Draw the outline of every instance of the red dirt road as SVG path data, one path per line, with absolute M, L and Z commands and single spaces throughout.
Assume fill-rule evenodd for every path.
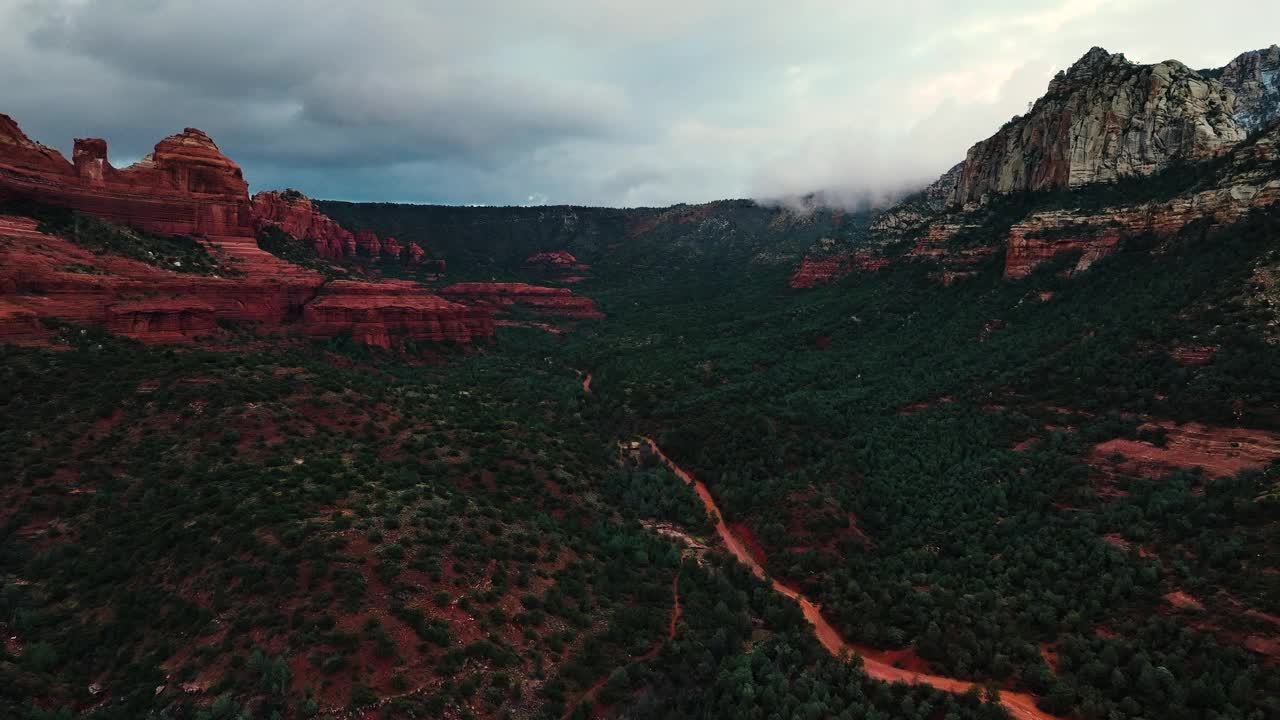
M 941 690 L 954 693 L 964 693 L 976 684 L 971 682 L 899 668 L 890 663 L 895 654 L 860 645 L 847 643 L 833 626 L 822 617 L 820 607 L 794 589 L 771 578 L 753 556 L 746 545 L 731 530 L 725 522 L 708 488 L 664 454 L 651 438 L 641 437 L 653 452 L 682 480 L 693 486 L 708 513 L 715 519 L 717 533 L 729 551 L 760 578 L 770 582 L 774 590 L 794 600 L 799 604 L 806 619 L 814 628 L 819 641 L 833 656 L 848 651 L 862 656 L 866 673 L 873 678 L 888 682 L 902 681 L 917 684 L 926 684 Z M 1034 697 L 1030 694 L 1001 690 L 1000 701 L 1013 718 L 1020 720 L 1057 720 L 1057 716 L 1049 714 L 1036 707 Z

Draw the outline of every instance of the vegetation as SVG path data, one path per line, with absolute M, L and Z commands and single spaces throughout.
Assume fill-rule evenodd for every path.
M 1219 229 L 1194 226 L 1153 253 L 1140 238 L 1071 280 L 1047 266 L 1022 281 L 1004 281 L 996 255 L 970 280 L 942 288 L 909 262 L 803 294 L 786 289 L 788 266 L 753 262 L 761 234 L 664 249 L 676 233 L 603 254 L 586 286 L 609 317 L 562 336 L 503 326 L 495 342 L 467 351 L 409 346 L 393 354 L 340 339 L 301 347 L 254 342 L 239 350 L 149 348 L 88 329 L 65 328 L 62 351 L 0 347 L 0 671 L 0 717 L 310 718 L 370 711 L 382 717 L 879 718 L 966 720 L 1005 718 L 1000 692 L 1032 692 L 1046 712 L 1089 719 L 1262 719 L 1280 714 L 1280 673 L 1246 642 L 1275 632 L 1269 617 L 1280 614 L 1275 465 L 1216 479 L 1192 468 L 1136 473 L 1098 459 L 1094 446 L 1109 439 L 1173 443 L 1142 424 L 1154 419 L 1280 432 L 1280 348 L 1265 339 L 1275 311 L 1253 300 L 1255 273 L 1276 266 L 1280 211 Z M 976 682 L 982 689 L 960 694 L 870 680 L 854 657 L 831 657 L 818 642 L 797 605 L 722 552 L 696 494 L 663 466 L 630 458 L 619 442 L 647 435 L 709 486 L 730 524 L 751 531 L 771 574 L 798 588 L 861 651 L 894 650 L 912 667 Z M 516 274 L 532 236 L 519 235 L 491 258 L 471 258 Z M 1007 199 L 1023 208 L 1090 203 L 1093 191 Z M 1218 348 L 1206 365 L 1179 366 L 1169 350 L 1185 343 Z M 1170 593 L 1186 593 L 1204 609 L 1174 607 Z M 425 210 L 405 209 L 385 223 L 409 222 Z M 588 395 L 577 371 L 594 374 Z
M 108 222 L 97 217 L 66 208 L 22 200 L 12 200 L 0 204 L 0 213 L 30 217 L 37 220 L 40 232 L 61 236 L 97 254 L 112 254 L 126 257 L 173 272 L 203 275 L 236 276 L 238 272 L 219 263 L 202 243 L 188 236 L 159 235 Z
M 312 243 L 297 239 L 278 227 L 271 225 L 267 225 L 257 232 L 257 246 L 263 250 L 291 263 L 317 271 L 328 279 L 342 279 L 350 277 L 349 272 L 334 265 L 320 256 Z
M 1141 417 L 1276 429 L 1276 348 L 1263 339 L 1270 312 L 1242 299 L 1256 265 L 1270 263 L 1280 215 L 1273 211 L 1219 233 L 1195 227 L 1154 255 L 1137 242 L 1071 281 L 1046 268 L 1022 283 L 1000 280 L 998 257 L 974 280 L 949 288 L 936 287 L 910 266 L 849 278 L 842 285 L 797 296 L 786 294 L 778 277 L 733 278 L 718 286 L 703 275 L 645 288 L 652 300 L 643 318 L 611 319 L 576 349 L 594 371 L 600 399 L 656 436 L 665 449 L 708 482 L 729 519 L 747 524 L 765 547 L 772 572 L 799 585 L 853 641 L 880 648 L 911 648 L 937 672 L 1032 691 L 1049 710 L 1091 717 L 1151 717 L 1260 716 L 1276 712 L 1277 674 L 1239 645 L 1245 634 L 1275 632 L 1240 607 L 1274 615 L 1280 606 L 1274 574 L 1277 528 L 1267 517 L 1275 475 L 1206 484 L 1103 477 L 1088 464 L 1091 444 L 1117 437 L 1137 438 Z M 1201 369 L 1178 366 L 1167 351 L 1190 340 L 1221 348 Z M 1206 598 L 1207 617 L 1177 617 L 1162 595 L 1183 590 Z M 1186 548 L 1157 559 L 1119 550 L 1104 539 L 1112 532 L 1155 547 Z M 606 312 L 624 308 L 628 289 L 600 298 Z M 1049 302 L 1029 300 L 1041 292 L 1054 293 Z

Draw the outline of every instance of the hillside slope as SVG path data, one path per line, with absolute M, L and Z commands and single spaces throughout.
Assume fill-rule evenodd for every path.
M 798 212 L 736 201 L 664 209 L 450 208 L 312 202 L 288 191 L 251 197 L 199 133 L 183 132 L 137 170 L 109 171 L 104 149 L 86 140 L 75 164 L 0 124 L 0 191 L 7 203 L 0 229 L 0 717 L 23 720 L 483 718 L 487 720 L 866 718 L 917 720 L 1259 720 L 1280 714 L 1280 125 L 1267 123 L 1274 52 L 1247 53 L 1221 71 L 1193 71 L 1173 63 L 1139 67 L 1097 50 L 1055 83 L 1060 91 L 928 188 L 879 213 Z M 1078 120 L 1124 130 L 1097 144 L 1052 133 Z M 462 348 L 427 336 L 450 326 L 486 340 Z M 461 312 L 456 326 L 422 315 Z M 1075 168 L 1105 181 L 1072 183 Z

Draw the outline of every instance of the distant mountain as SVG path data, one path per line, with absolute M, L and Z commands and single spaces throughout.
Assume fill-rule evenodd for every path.
M 792 278 L 797 288 L 816 284 L 813 267 L 832 268 L 827 280 L 864 268 L 883 266 L 874 256 L 899 243 L 910 247 L 886 254 L 940 264 L 938 277 L 947 283 L 969 275 L 976 263 L 1003 253 L 1008 277 L 1022 277 L 1050 258 L 1069 251 L 1083 253 L 1077 270 L 1115 249 L 1124 239 L 1146 234 L 1168 236 L 1196 221 L 1231 222 L 1250 209 L 1280 200 L 1280 171 L 1274 167 L 1280 110 L 1280 46 L 1241 54 L 1224 68 L 1196 71 L 1175 60 L 1142 66 L 1096 46 L 1055 78 L 1026 115 L 1013 118 L 989 138 L 973 145 L 962 162 L 925 190 L 878 214 L 866 234 L 845 245 L 816 247 Z M 857 256 L 858 262 L 839 262 Z
M 992 194 L 1086 185 L 1159 172 L 1173 163 L 1205 159 L 1222 154 L 1277 117 L 1280 92 L 1276 79 L 1280 48 L 1245 53 L 1220 71 L 1198 72 L 1175 60 L 1140 66 L 1096 46 L 1052 80 L 1047 91 L 1025 116 L 1015 118 L 990 138 L 971 147 L 947 201 L 956 207 L 975 203 Z

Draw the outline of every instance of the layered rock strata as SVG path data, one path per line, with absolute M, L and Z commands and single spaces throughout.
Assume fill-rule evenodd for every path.
M 263 212 L 259 222 L 270 222 L 344 257 L 356 252 L 355 238 L 304 202 L 278 196 L 251 203 L 240 168 L 221 153 L 207 134 L 190 128 L 157 144 L 153 154 L 129 168 L 117 171 L 109 162 L 104 140 L 76 140 L 72 164 L 58 152 L 30 140 L 9 117 L 0 115 L 0 197 L 20 197 L 69 207 L 158 234 L 196 235 L 232 277 L 181 274 L 120 256 L 91 252 L 67 239 L 41 233 L 31 218 L 0 215 L 0 341 L 41 342 L 49 336 L 43 318 L 101 327 L 148 342 L 180 342 L 220 332 L 218 320 L 247 322 L 264 331 L 280 330 L 310 337 L 350 335 L 360 341 L 387 347 L 399 339 L 470 341 L 495 333 L 490 310 L 449 301 L 409 282 L 327 282 L 319 273 L 294 265 L 259 249 L 255 237 L 255 206 Z M 422 259 L 421 248 L 374 236 L 376 253 Z

